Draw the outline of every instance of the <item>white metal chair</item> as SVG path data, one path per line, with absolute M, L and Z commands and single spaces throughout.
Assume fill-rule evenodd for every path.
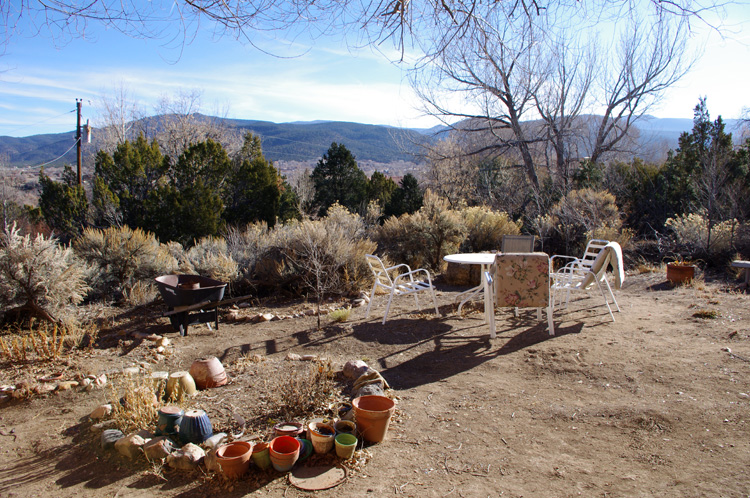
M 559 293 L 564 292 L 567 308 L 571 292 L 590 290 L 595 283 L 600 292 L 613 322 L 615 319 L 608 299 L 601 284 L 604 282 L 614 305 L 619 313 L 620 309 L 607 277 L 607 268 L 611 265 L 618 273 L 617 284 L 622 281 L 622 254 L 618 243 L 595 239 L 590 241 L 587 245 L 582 258 L 577 258 L 569 256 L 553 256 L 550 261 L 550 267 L 554 267 L 555 258 L 571 260 L 552 274 L 553 306 L 557 301 Z
M 550 293 L 549 256 L 544 253 L 519 253 L 515 254 L 500 254 L 496 256 L 496 262 L 494 268 L 494 274 L 486 273 L 485 278 L 486 286 L 485 293 L 486 297 L 485 306 L 491 306 L 489 315 L 490 331 L 490 338 L 496 338 L 494 306 L 520 308 L 537 308 L 537 320 L 542 320 L 541 312 L 542 308 L 546 309 L 549 335 L 554 335 L 553 311 L 553 305 Z
M 382 261 L 379 257 L 367 254 L 366 259 L 375 277 L 365 318 L 369 318 L 372 305 L 378 288 L 384 288 L 390 293 L 382 323 L 385 324 L 393 298 L 397 296 L 413 294 L 417 308 L 419 308 L 418 293 L 427 290 L 431 295 L 435 309 L 435 314 L 439 315 L 435 293 L 429 272 L 425 269 L 412 270 L 407 264 L 401 264 L 386 268 Z M 407 271 L 398 274 L 395 278 L 390 277 L 392 273 L 403 269 Z M 423 276 L 422 280 L 418 279 L 419 275 Z

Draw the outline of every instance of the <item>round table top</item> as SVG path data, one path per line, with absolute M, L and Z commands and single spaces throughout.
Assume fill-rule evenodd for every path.
M 494 263 L 496 254 L 490 253 L 458 253 L 458 254 L 445 255 L 444 260 L 451 263 L 486 265 L 490 265 Z

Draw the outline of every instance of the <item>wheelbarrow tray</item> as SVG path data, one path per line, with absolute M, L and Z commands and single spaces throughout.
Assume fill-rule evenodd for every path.
M 169 308 L 175 308 L 192 305 L 209 301 L 222 301 L 227 284 L 210 278 L 197 275 L 165 275 L 156 278 L 155 280 L 164 301 Z M 189 288 L 187 287 L 198 283 L 198 288 Z

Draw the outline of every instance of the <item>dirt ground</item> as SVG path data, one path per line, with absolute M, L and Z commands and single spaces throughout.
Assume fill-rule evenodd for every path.
M 265 368 L 285 368 L 287 353 L 325 355 L 340 368 L 347 359 L 363 359 L 383 374 L 398 397 L 398 413 L 386 441 L 369 447 L 370 461 L 336 488 L 318 492 L 318 496 L 513 497 L 750 497 L 750 296 L 737 291 L 737 282 L 713 281 L 673 289 L 659 272 L 628 276 L 617 296 L 621 309 L 614 324 L 595 293 L 578 299 L 554 315 L 556 335 L 551 338 L 532 312 L 514 316 L 498 309 L 498 337 L 491 341 L 479 307 L 457 316 L 454 298 L 460 289 L 441 287 L 438 297 L 441 315 L 411 314 L 413 300 L 402 298 L 384 326 L 380 324 L 385 302 L 380 296 L 370 320 L 364 321 L 365 307 L 356 308 L 348 322 L 334 325 L 325 317 L 323 330 L 317 331 L 314 316 L 255 324 L 222 322 L 217 332 L 195 325 L 184 339 L 174 333 L 165 318 L 155 321 L 146 313 L 132 312 L 117 330 L 104 331 L 96 348 L 69 366 L 95 373 L 115 371 L 152 355 L 148 343 L 121 335 L 123 328 L 164 334 L 172 340 L 169 357 L 151 367 L 156 370 L 188 369 L 193 359 L 215 354 L 227 366 L 245 354 L 263 354 Z M 246 478 L 234 482 L 168 470 L 158 473 L 144 465 L 130 463 L 94 444 L 87 415 L 106 398 L 104 391 L 81 392 L 75 390 L 0 404 L 0 496 L 101 497 L 183 496 L 302 496 L 310 494 L 290 486 L 285 476 L 272 471 L 259 481 L 253 468 Z M 228 409 L 246 408 L 254 387 L 252 373 L 233 376 L 231 384 L 202 393 L 195 401 L 217 420 Z M 283 307 L 251 308 L 242 313 L 270 312 L 284 314 L 303 308 L 298 302 L 290 310 Z M 0 383 L 11 383 L 22 369 L 7 367 Z

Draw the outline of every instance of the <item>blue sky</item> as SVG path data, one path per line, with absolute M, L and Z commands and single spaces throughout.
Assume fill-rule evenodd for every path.
M 21 136 L 69 131 L 75 128 L 75 99 L 83 99 L 83 115 L 96 125 L 101 95 L 113 95 L 118 85 L 123 85 L 147 114 L 153 114 L 153 107 L 162 95 L 175 97 L 179 92 L 197 89 L 202 92 L 201 111 L 207 114 L 225 114 L 229 117 L 280 122 L 320 120 L 336 120 L 410 127 L 429 127 L 438 123 L 435 119 L 422 116 L 406 78 L 405 68 L 389 62 L 386 57 L 369 49 L 349 50 L 341 40 L 321 39 L 309 45 L 289 43 L 269 35 L 257 41 L 277 54 L 298 55 L 290 58 L 274 57 L 227 37 L 215 42 L 207 32 L 183 47 L 165 45 L 164 41 L 131 39 L 117 32 L 96 28 L 88 30 L 86 39 L 77 39 L 59 47 L 47 36 L 13 38 L 0 58 L 0 135 Z M 743 107 L 750 107 L 750 5 L 733 7 L 728 20 L 732 26 L 729 36 L 723 39 L 705 28 L 696 33 L 695 45 L 705 44 L 705 53 L 688 76 L 666 94 L 662 105 L 653 114 L 659 117 L 692 118 L 692 110 L 700 96 L 707 96 L 710 115 L 737 118 Z

